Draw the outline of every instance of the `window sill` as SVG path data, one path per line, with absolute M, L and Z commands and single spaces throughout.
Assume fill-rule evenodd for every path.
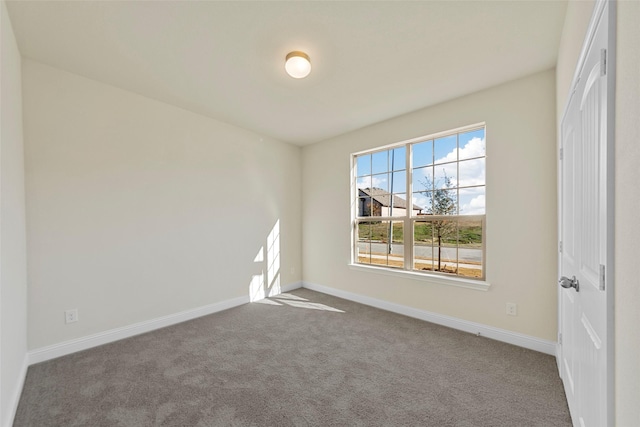
M 486 291 L 490 288 L 490 284 L 488 282 L 479 280 L 473 280 L 456 277 L 449 277 L 432 274 L 428 274 L 409 271 L 382 267 L 375 267 L 359 264 L 354 264 L 349 264 L 350 269 L 360 271 L 396 277 L 428 282 L 441 285 L 454 286 L 482 291 Z

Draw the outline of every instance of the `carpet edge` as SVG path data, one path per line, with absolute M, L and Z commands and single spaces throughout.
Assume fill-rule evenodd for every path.
M 29 365 L 35 364 L 84 350 L 113 342 L 183 322 L 238 306 L 249 302 L 249 296 L 239 297 L 191 309 L 113 329 L 93 334 L 83 337 L 39 348 L 28 352 Z
M 556 357 L 557 342 L 555 342 L 486 325 L 456 318 L 406 306 L 354 293 L 309 282 L 303 280 L 302 287 L 312 290 L 395 313 L 463 331 L 543 353 Z
M 197 318 L 239 306 L 250 302 L 248 295 L 195 308 L 113 329 L 28 351 L 26 367 L 56 358 L 137 335 Z M 281 287 L 281 292 L 288 292 L 302 287 L 302 282 L 298 281 Z

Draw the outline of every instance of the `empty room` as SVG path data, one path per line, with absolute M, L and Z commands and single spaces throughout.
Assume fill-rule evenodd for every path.
M 640 292 L 635 255 L 640 237 L 640 167 L 640 0 L 374 1 L 0 1 L 0 426 L 584 426 L 640 427 Z

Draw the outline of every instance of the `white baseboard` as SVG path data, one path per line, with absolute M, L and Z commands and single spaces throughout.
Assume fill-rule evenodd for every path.
M 281 292 L 289 292 L 293 290 L 298 289 L 303 287 L 303 282 L 301 281 L 299 281 L 294 283 L 286 285 L 281 288 Z
M 302 287 L 400 314 L 490 338 L 555 356 L 556 352 L 556 342 L 549 341 L 485 325 L 413 308 L 353 293 L 307 282 L 295 282 L 282 287 L 281 292 L 288 292 Z M 26 375 L 27 366 L 137 335 L 238 306 L 249 302 L 249 296 L 232 299 L 138 323 L 41 348 L 28 352 L 26 361 L 21 376 L 23 382 Z M 22 384 L 16 398 L 16 406 L 22 389 Z
M 240 297 L 177 313 L 111 330 L 33 350 L 28 353 L 28 366 L 80 351 L 162 328 L 238 306 L 249 302 L 249 297 Z M 299 281 L 281 287 L 281 292 L 288 292 L 302 287 L 303 283 Z
M 556 352 L 556 342 L 541 339 L 518 333 L 435 313 L 381 300 L 366 296 L 303 281 L 303 287 L 312 290 L 389 311 L 474 334 L 555 356 Z
M 28 361 L 28 355 L 25 355 L 19 374 L 18 378 L 18 382 L 12 396 L 8 406 L 8 412 L 6 416 L 2 425 L 6 427 L 10 427 L 13 426 L 15 417 L 20 399 L 23 389 L 29 364 Z
M 235 307 L 244 304 L 249 303 L 249 296 L 244 297 L 239 297 L 193 309 L 188 310 L 115 329 L 60 343 L 33 350 L 28 353 L 28 359 L 29 365 L 31 365 L 105 344 L 183 322 L 189 320 Z

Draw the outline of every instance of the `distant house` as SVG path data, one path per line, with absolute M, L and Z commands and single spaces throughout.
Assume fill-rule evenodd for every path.
M 379 188 L 366 188 L 359 189 L 358 216 L 403 216 L 406 214 L 407 204 L 406 200 L 396 195 L 392 195 L 388 192 Z M 421 214 L 423 208 L 414 204 L 412 208 L 414 215 Z

